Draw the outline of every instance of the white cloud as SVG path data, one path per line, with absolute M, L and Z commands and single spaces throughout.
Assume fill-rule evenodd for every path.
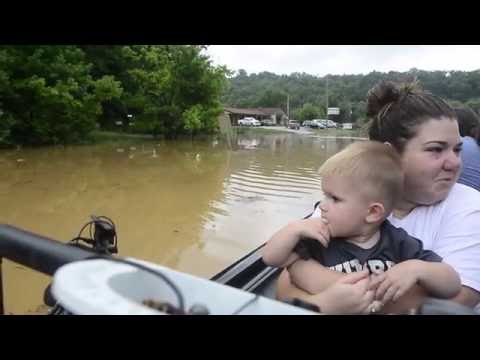
M 225 65 L 232 70 L 244 69 L 249 73 L 255 73 L 267 71 L 279 74 L 289 74 L 295 72 L 303 72 L 315 75 L 323 76 L 327 74 L 365 74 L 375 70 L 383 72 L 394 71 L 406 71 L 412 68 L 431 71 L 436 70 L 455 70 L 472 71 L 480 68 L 480 45 L 350 45 L 307 45 L 214 45 L 209 47 L 207 51 L 215 64 Z

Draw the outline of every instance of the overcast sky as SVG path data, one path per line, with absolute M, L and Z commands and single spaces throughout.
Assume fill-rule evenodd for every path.
M 345 45 L 211 45 L 207 51 L 215 65 L 225 65 L 232 70 L 245 69 L 249 74 L 267 71 L 279 74 L 290 74 L 294 72 L 303 72 L 314 75 L 323 76 L 327 74 L 366 74 L 374 70 L 382 72 L 395 71 L 406 71 L 412 68 L 431 71 L 436 70 L 457 70 L 470 71 L 480 69 L 480 45 L 353 45 L 349 46 Z

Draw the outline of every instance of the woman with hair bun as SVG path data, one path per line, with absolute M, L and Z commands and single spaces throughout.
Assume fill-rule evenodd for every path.
M 460 276 L 462 287 L 460 293 L 450 300 L 472 308 L 480 302 L 480 193 L 470 187 L 457 183 L 462 166 L 460 155 L 462 146 L 456 112 L 442 99 L 421 89 L 416 82 L 400 85 L 390 82 L 381 82 L 368 92 L 367 101 L 367 115 L 370 119 L 369 134 L 370 139 L 388 144 L 394 148 L 400 156 L 405 177 L 403 194 L 388 219 L 394 226 L 402 228 L 410 235 L 421 240 L 425 249 L 432 250 L 441 256 L 445 262 L 452 266 Z M 337 282 L 317 294 L 310 294 L 295 287 L 290 281 L 288 271 L 284 269 L 279 278 L 277 289 L 277 297 L 281 299 L 296 298 L 319 304 L 327 302 L 341 304 L 343 313 L 350 313 L 348 306 L 354 307 L 353 301 L 333 296 L 339 289 L 346 290 L 345 282 Z M 394 304 L 386 304 L 386 312 L 403 312 L 422 303 L 427 294 L 417 285 Z M 338 277 L 338 273 L 310 260 L 299 260 L 306 277 L 322 280 Z M 367 288 L 363 287 L 362 291 L 377 291 L 375 280 L 371 280 L 371 286 Z M 320 210 L 317 206 L 312 216 L 320 216 Z M 376 293 L 376 299 L 381 298 L 383 294 Z M 356 287 L 356 294 L 363 296 Z M 348 284 L 353 287 L 355 282 Z

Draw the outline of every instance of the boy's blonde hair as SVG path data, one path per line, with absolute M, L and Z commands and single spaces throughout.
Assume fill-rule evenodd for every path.
M 333 176 L 341 176 L 350 178 L 352 188 L 353 187 L 366 196 L 369 201 L 379 202 L 383 204 L 386 212 L 386 217 L 392 211 L 396 202 L 402 194 L 403 188 L 404 176 L 399 155 L 393 147 L 376 141 L 362 141 L 351 144 L 341 151 L 328 159 L 320 168 L 319 172 L 322 177 Z

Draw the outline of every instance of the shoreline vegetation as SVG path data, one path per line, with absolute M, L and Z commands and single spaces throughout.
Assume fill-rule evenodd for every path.
M 26 147 L 40 147 L 59 146 L 76 146 L 124 143 L 129 143 L 165 140 L 165 136 L 154 136 L 150 134 L 140 134 L 115 131 L 96 130 L 91 133 L 83 140 L 78 142 L 65 145 L 61 144 L 29 145 L 24 146 L 16 145 L 5 145 L 0 147 L 0 149 L 8 149 Z M 363 138 L 367 135 L 360 129 L 349 130 L 343 129 L 310 129 L 306 131 L 298 131 L 290 130 L 284 127 L 260 127 L 256 128 L 250 127 L 232 127 L 232 131 L 233 135 L 246 134 L 261 134 L 265 135 L 276 134 L 280 132 L 286 132 L 301 135 L 310 135 L 330 137 L 359 137 Z M 191 136 L 180 136 L 176 139 L 181 140 L 190 139 L 197 140 L 208 139 L 213 137 L 219 139 L 232 134 L 225 134 L 217 133 L 215 134 L 202 134 Z
M 10 46 L 0 46 L 0 146 L 5 147 L 92 143 L 92 133 L 98 129 L 105 130 L 122 129 L 126 132 L 156 135 L 171 139 L 187 136 L 216 133 L 218 116 L 223 112 L 221 97 L 225 89 L 229 72 L 226 67 L 213 65 L 205 51 L 206 47 L 198 45 L 158 45 L 92 46 L 59 45 Z

